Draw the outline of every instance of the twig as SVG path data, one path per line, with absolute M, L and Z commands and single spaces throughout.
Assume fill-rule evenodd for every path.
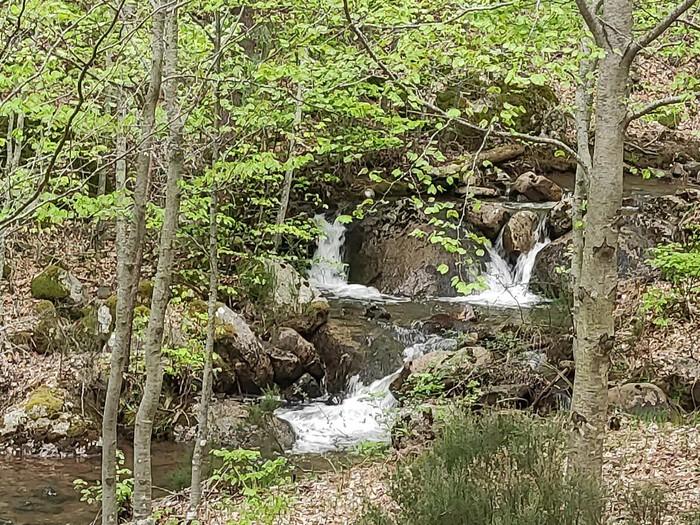
M 648 46 L 658 38 L 675 22 L 679 20 L 681 16 L 697 3 L 698 0 L 685 0 L 672 11 L 652 29 L 635 42 L 632 43 L 625 54 L 625 58 L 629 60 L 633 59 L 640 51 Z M 583 0 L 576 0 L 578 2 Z

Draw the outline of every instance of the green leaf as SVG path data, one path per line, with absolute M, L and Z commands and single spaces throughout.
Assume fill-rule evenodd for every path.
M 444 275 L 449 271 L 449 267 L 446 264 L 442 263 L 444 264 L 440 264 L 436 269 L 440 274 Z

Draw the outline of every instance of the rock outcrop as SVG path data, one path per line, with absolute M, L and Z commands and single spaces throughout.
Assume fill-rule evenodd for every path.
M 491 240 L 495 240 L 503 227 L 508 221 L 511 215 L 502 205 L 495 203 L 482 202 L 476 207 L 472 209 L 467 213 L 466 218 L 469 223 L 475 227 L 478 231 Z
M 562 198 L 563 192 L 561 187 L 549 179 L 541 175 L 537 175 L 533 172 L 527 172 L 520 175 L 515 181 L 511 187 L 511 195 L 522 195 L 528 200 L 532 202 L 537 202 L 558 201 Z
M 573 197 L 565 197 L 554 206 L 549 212 L 547 216 L 547 231 L 550 239 L 554 240 L 561 237 L 572 230 L 572 213 Z
M 272 384 L 274 376 L 274 371 L 271 359 L 258 338 L 248 325 L 243 317 L 224 305 L 220 305 L 216 312 L 217 322 L 217 333 L 215 343 L 215 352 L 220 358 L 221 372 L 216 379 L 216 390 L 229 394 L 252 393 L 261 393 L 264 388 Z
M 318 294 L 291 264 L 272 260 L 265 260 L 262 265 L 265 274 L 268 281 L 262 291 L 260 299 L 262 304 L 270 306 L 276 324 L 290 327 L 299 332 L 306 335 L 312 333 L 327 321 L 329 313 L 329 305 L 327 300 Z
M 534 212 L 528 211 L 521 211 L 512 216 L 504 228 L 503 233 L 503 248 L 511 261 L 515 261 L 521 254 L 529 252 L 534 246 L 536 242 L 536 230 L 539 218 Z
M 32 279 L 31 286 L 31 290 L 32 296 L 36 299 L 42 299 L 54 302 L 62 302 L 74 305 L 79 305 L 85 303 L 85 297 L 82 283 L 66 269 L 56 265 L 50 265 L 39 274 Z

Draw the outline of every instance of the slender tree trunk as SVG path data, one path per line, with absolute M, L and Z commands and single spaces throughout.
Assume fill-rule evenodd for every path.
M 288 152 L 288 161 L 290 164 L 285 173 L 280 200 L 280 205 L 276 220 L 276 226 L 278 230 L 284 223 L 287 214 L 292 184 L 293 183 L 294 171 L 292 164 L 294 158 L 297 141 L 297 133 L 302 120 L 303 115 L 304 95 L 303 86 L 300 81 L 297 86 L 297 90 L 295 104 L 295 113 L 292 132 L 289 143 Z M 281 233 L 277 231 L 274 238 L 274 246 L 275 250 L 278 248 L 281 240 Z
M 209 242 L 210 275 L 208 305 L 207 334 L 201 396 L 198 412 L 198 430 L 193 452 L 190 501 L 187 519 L 192 520 L 196 518 L 202 491 L 201 486 L 203 457 L 207 447 L 208 429 L 208 416 L 210 400 L 212 393 L 212 360 L 215 337 L 218 279 L 217 225 L 216 221 L 217 211 L 217 198 L 216 189 L 212 189 L 209 217 L 210 221 Z
M 165 80 L 163 87 L 166 109 L 170 131 L 168 154 L 168 169 L 166 186 L 165 213 L 159 244 L 159 254 L 153 290 L 150 315 L 144 343 L 146 382 L 136 418 L 134 437 L 134 490 L 133 501 L 134 517 L 137 522 L 149 523 L 152 508 L 151 445 L 153 422 L 157 411 L 163 378 L 161 351 L 166 311 L 169 303 L 174 253 L 180 206 L 180 182 L 183 171 L 182 130 L 184 125 L 183 118 L 178 102 L 178 14 L 176 5 L 169 5 L 167 15 L 164 67 Z
M 102 525 L 117 525 L 119 509 L 116 498 L 116 478 L 117 426 L 119 405 L 124 369 L 130 353 L 135 298 L 140 274 L 145 228 L 145 219 L 150 180 L 151 160 L 156 109 L 160 95 L 162 73 L 164 16 L 162 10 L 157 7 L 152 20 L 152 57 L 149 86 L 141 115 L 141 143 L 134 187 L 130 229 L 126 226 L 126 219 L 120 219 L 117 230 L 117 297 L 114 339 L 110 362 L 110 372 L 103 414 L 102 435 Z M 126 179 L 126 163 L 117 165 L 118 178 Z M 119 145 L 125 149 L 125 138 Z
M 20 164 L 23 145 L 24 119 L 24 113 L 18 113 L 16 123 L 12 112 L 9 116 L 6 144 L 6 163 L 0 198 L 0 208 L 10 203 L 12 199 L 11 191 L 12 187 L 12 179 Z M 6 229 L 0 229 L 0 298 L 2 293 L 5 279 L 6 267 L 7 248 Z M 0 299 L 0 325 L 4 324 L 5 311 L 4 310 L 4 302 Z M 15 132 L 18 131 L 17 137 L 15 140 Z
M 198 413 L 198 426 L 196 439 L 193 451 L 189 507 L 187 515 L 187 521 L 196 519 L 202 493 L 202 470 L 203 458 L 207 448 L 209 406 L 212 393 L 212 383 L 213 353 L 215 338 L 218 283 L 218 238 L 217 215 L 218 211 L 217 184 L 214 172 L 212 176 L 209 215 L 210 226 L 209 231 L 209 259 L 210 271 L 208 303 L 207 334 L 205 349 L 205 361 L 202 376 L 202 389 Z M 220 75 L 221 29 L 220 13 L 216 12 L 215 43 L 215 72 Z M 219 99 L 218 82 L 215 91 L 215 112 L 217 116 L 217 128 L 221 127 L 223 121 Z M 218 141 L 215 139 L 212 155 L 212 164 L 215 165 L 218 159 Z
M 596 96 L 595 119 L 595 141 L 585 226 L 580 279 L 576 300 L 580 302 L 575 322 L 576 336 L 575 349 L 576 371 L 572 409 L 576 426 L 574 445 L 577 466 L 596 480 L 601 480 L 604 435 L 606 430 L 608 377 L 610 352 L 614 344 L 615 331 L 613 314 L 616 297 L 618 275 L 617 262 L 618 230 L 617 223 L 623 195 L 623 152 L 630 62 L 624 53 L 632 38 L 632 3 L 628 0 L 605 0 L 603 15 L 605 27 L 614 28 L 605 33 L 610 43 L 600 64 Z

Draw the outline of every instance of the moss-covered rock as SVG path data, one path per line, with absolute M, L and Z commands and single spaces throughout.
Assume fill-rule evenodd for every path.
M 65 397 L 65 393 L 59 389 L 55 389 L 42 385 L 33 391 L 25 403 L 25 409 L 29 417 L 35 420 L 39 418 L 44 417 L 51 419 L 58 417 L 63 409 Z
M 31 290 L 32 296 L 36 299 L 42 299 L 54 302 L 69 302 L 75 304 L 80 304 L 84 302 L 83 288 L 82 283 L 65 269 L 57 265 L 50 265 L 38 275 L 34 277 L 31 283 Z
M 34 308 L 37 318 L 37 322 L 33 329 L 31 336 L 32 345 L 35 351 L 45 354 L 61 351 L 66 346 L 66 330 L 69 322 L 60 316 L 52 302 L 48 300 L 42 300 L 35 304 Z

